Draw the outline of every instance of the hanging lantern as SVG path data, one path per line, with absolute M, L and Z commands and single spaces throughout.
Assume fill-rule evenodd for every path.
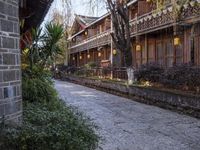
M 80 55 L 79 59 L 82 60 L 82 55 Z
M 87 56 L 87 57 L 89 60 L 91 56 L 90 55 L 89 53 Z
M 73 57 L 73 60 L 75 60 L 75 57 Z
M 146 0 L 147 3 L 150 3 L 152 1 L 150 0 Z
M 138 44 L 136 46 L 136 51 L 141 51 L 141 46 L 142 45 Z
M 87 30 L 83 33 L 87 36 L 88 35 L 88 31 Z
M 98 57 L 102 57 L 100 56 L 102 55 L 100 51 L 98 54 Z
M 116 55 L 117 54 L 117 50 L 115 48 L 113 51 L 113 55 Z
M 174 40 L 174 44 L 175 46 L 180 45 L 181 41 L 179 37 L 175 37 Z

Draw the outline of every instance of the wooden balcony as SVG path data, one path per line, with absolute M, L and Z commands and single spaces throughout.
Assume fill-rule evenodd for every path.
M 93 48 L 100 47 L 104 45 L 106 45 L 110 43 L 111 43 L 111 41 L 110 30 L 108 30 L 100 34 L 98 34 L 94 36 L 90 37 L 83 41 L 76 44 L 77 45 L 72 45 L 70 48 L 71 53 L 82 52 L 80 51 L 88 50 Z
M 140 35 L 159 30 L 173 26 L 176 22 L 176 17 L 175 19 L 173 11 L 173 7 L 172 5 L 168 5 L 165 9 L 162 10 L 157 12 L 153 11 L 144 15 L 137 17 L 130 21 L 131 31 L 131 36 L 133 37 L 137 35 Z M 82 51 L 87 50 L 105 45 L 110 44 L 111 41 L 110 30 L 89 38 L 81 42 L 76 43 L 76 45 L 71 45 L 70 50 L 71 48 L 71 53 L 74 53 Z M 183 12 L 180 17 L 178 23 L 183 23 L 187 22 L 191 23 L 195 19 L 193 18 L 200 20 L 200 16 L 199 5 L 193 6 L 189 4 L 188 6 L 184 8 Z
M 130 21 L 131 31 L 131 35 L 134 36 L 140 34 L 142 34 L 152 32 L 156 30 L 159 30 L 167 27 L 172 26 L 175 21 L 173 15 L 173 10 L 172 6 L 171 6 L 157 13 L 155 12 L 151 12 L 149 13 L 136 18 Z

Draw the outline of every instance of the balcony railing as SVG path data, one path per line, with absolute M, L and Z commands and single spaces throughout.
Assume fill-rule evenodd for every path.
M 111 43 L 111 41 L 110 30 L 108 30 L 106 31 L 101 33 L 94 36 L 90 37 L 85 40 L 81 41 L 83 42 L 78 43 L 70 48 L 72 54 L 73 53 L 74 53 L 90 49 L 97 47 L 100 47 L 107 44 Z
M 130 21 L 131 29 L 131 35 L 133 36 L 138 34 L 142 34 L 148 32 L 152 32 L 152 30 L 158 30 L 165 27 L 171 25 L 172 27 L 174 20 L 175 22 L 173 15 L 173 7 L 171 6 L 161 11 L 157 12 L 159 13 L 153 12 L 151 12 L 147 14 L 141 16 Z
M 135 18 L 134 19 L 130 21 L 131 31 L 131 35 L 132 37 L 146 33 L 151 32 L 169 27 L 174 25 L 175 21 L 176 18 L 174 16 L 173 7 L 172 5 L 168 5 L 166 8 L 161 11 L 156 12 L 154 11 L 151 12 Z M 76 44 L 77 45 L 73 45 L 69 48 L 71 49 L 71 53 L 75 53 L 80 51 L 89 50 L 89 49 L 105 45 L 111 43 L 111 38 L 110 33 L 111 31 L 109 30 L 97 35 L 91 37 Z M 194 16 L 200 16 L 199 5 L 195 6 L 190 5 L 186 7 L 185 7 L 181 16 L 180 19 L 183 21 Z
M 62 71 L 63 73 L 68 74 L 73 74 L 89 77 L 94 77 L 105 78 L 109 79 L 111 78 L 111 74 L 113 75 L 113 79 L 117 79 L 126 80 L 128 79 L 127 72 L 125 67 L 119 67 L 115 68 L 117 67 L 110 69 L 112 68 L 106 67 L 97 67 L 89 69 L 87 69 L 83 67 L 78 67 L 74 68 L 70 68 L 67 70 Z

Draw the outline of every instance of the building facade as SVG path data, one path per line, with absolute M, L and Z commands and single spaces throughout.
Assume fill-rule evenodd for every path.
M 199 0 L 193 0 L 181 6 L 182 10 L 180 14 L 175 14 L 174 2 L 177 0 L 165 0 L 161 9 L 157 9 L 156 5 L 146 0 L 133 0 L 128 3 L 129 8 L 130 30 L 131 30 L 133 67 L 137 68 L 143 64 L 150 63 L 157 63 L 164 67 L 170 67 L 174 65 L 178 65 L 184 63 L 192 63 L 197 66 L 200 66 L 200 9 Z M 70 65 L 76 67 L 82 66 L 90 62 L 94 62 L 102 66 L 108 66 L 110 65 L 118 67 L 123 67 L 123 56 L 114 47 L 110 33 L 112 32 L 111 25 L 111 17 L 109 13 L 101 17 L 95 19 L 92 23 L 87 23 L 87 19 L 83 17 L 76 17 L 75 21 L 72 27 L 72 36 L 70 40 Z

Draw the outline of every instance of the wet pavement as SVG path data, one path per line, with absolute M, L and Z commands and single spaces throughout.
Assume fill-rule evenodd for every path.
M 187 116 L 183 115 L 156 107 L 143 104 L 128 99 L 113 95 L 93 89 L 71 83 L 60 81 L 55 81 L 55 86 L 61 97 L 65 100 L 67 104 L 77 107 L 80 111 L 84 113 L 92 119 L 99 127 L 97 132 L 104 138 L 100 145 L 100 149 L 107 150 L 200 150 L 200 120 Z

